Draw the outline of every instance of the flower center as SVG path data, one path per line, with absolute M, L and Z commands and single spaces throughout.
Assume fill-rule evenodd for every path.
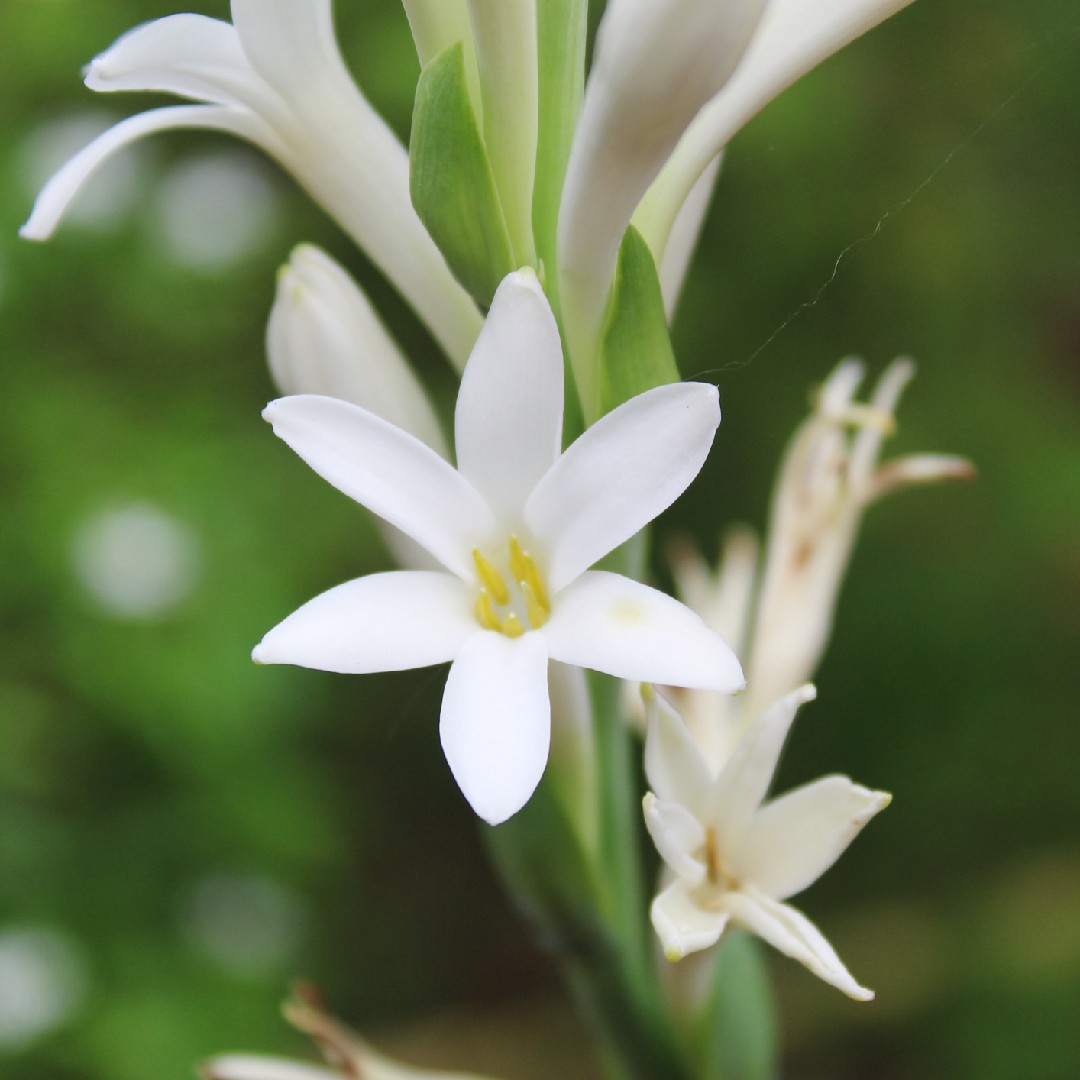
M 546 588 L 533 558 L 521 545 L 516 535 L 510 535 L 508 543 L 508 557 L 505 575 L 475 547 L 472 552 L 480 583 L 479 592 L 475 607 L 476 618 L 484 628 L 502 633 L 512 638 L 520 637 L 528 629 L 537 629 L 544 625 L 550 616 L 550 602 Z

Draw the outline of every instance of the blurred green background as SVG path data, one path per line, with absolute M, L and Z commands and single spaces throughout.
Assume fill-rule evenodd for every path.
M 136 146 L 93 186 L 50 244 L 16 239 L 41 178 L 91 133 L 152 101 L 96 96 L 80 87 L 79 67 L 132 24 L 173 10 L 151 0 L 0 0 L 0 763 L 0 1076 L 29 1080 L 169 1080 L 189 1076 L 192 1062 L 223 1049 L 304 1052 L 276 1012 L 289 981 L 301 973 L 322 985 L 337 1011 L 386 1047 L 417 1062 L 489 1070 L 511 1079 L 595 1073 L 553 971 L 493 884 L 473 820 L 442 761 L 435 730 L 441 671 L 349 678 L 292 669 L 255 669 L 247 653 L 266 629 L 318 590 L 386 564 L 371 523 L 274 440 L 258 411 L 272 395 L 261 344 L 276 268 L 299 240 L 321 243 L 360 275 L 439 397 L 454 389 L 423 330 L 325 217 L 266 160 L 223 136 L 175 134 Z M 733 143 L 676 324 L 682 370 L 718 381 L 726 414 L 710 465 L 660 530 L 695 534 L 712 554 L 725 523 L 763 520 L 775 463 L 815 384 L 844 353 L 864 355 L 874 372 L 902 351 L 920 361 L 891 449 L 965 453 L 981 470 L 977 482 L 902 494 L 871 511 L 844 592 L 816 703 L 796 730 L 781 772 L 784 786 L 833 770 L 896 793 L 896 803 L 800 903 L 879 1000 L 861 1007 L 777 957 L 788 1076 L 805 1080 L 948 1078 L 1067 1080 L 1080 1062 L 1080 737 L 1080 430 L 1080 17 L 1068 0 L 922 0 L 798 84 Z M 404 16 L 392 0 L 339 2 L 340 36 L 360 83 L 404 138 L 416 68 Z

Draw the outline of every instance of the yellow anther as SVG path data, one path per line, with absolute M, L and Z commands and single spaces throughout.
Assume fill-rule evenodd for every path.
M 524 628 L 519 618 L 514 612 L 508 613 L 503 621 L 501 629 L 504 634 L 511 638 L 518 638 L 524 634 Z
M 478 549 L 474 547 L 472 553 L 474 561 L 479 577 L 497 604 L 504 605 L 509 601 L 510 595 L 508 587 L 503 578 L 490 561 L 486 559 Z
M 476 613 L 479 623 L 486 629 L 496 631 L 502 631 L 502 625 L 492 606 L 490 594 L 486 588 L 481 588 L 476 604 Z
M 544 610 L 545 616 L 550 613 L 550 602 L 540 575 L 534 561 L 527 551 L 523 550 L 516 535 L 511 535 L 509 539 L 510 557 L 510 565 L 511 571 L 517 581 L 527 583 L 537 604 Z
M 539 628 L 546 622 L 550 613 L 548 609 L 541 605 L 536 598 L 533 590 L 527 581 L 523 580 L 518 583 L 525 601 L 527 616 L 530 623 L 534 628 Z

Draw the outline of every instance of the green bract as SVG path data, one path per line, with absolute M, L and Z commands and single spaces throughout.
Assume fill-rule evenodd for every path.
M 469 97 L 462 44 L 458 42 L 445 50 L 423 70 L 416 91 L 410 152 L 410 192 L 415 209 L 458 280 L 485 309 L 489 306 L 499 281 L 515 269 L 512 247 L 490 162 Z

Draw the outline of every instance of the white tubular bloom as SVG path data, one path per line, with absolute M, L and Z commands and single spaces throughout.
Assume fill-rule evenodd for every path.
M 610 0 L 598 31 L 594 59 L 585 92 L 580 121 L 573 140 L 559 215 L 558 253 L 562 301 L 570 348 L 588 413 L 595 388 L 588 370 L 615 269 L 618 249 L 633 212 L 698 111 L 721 90 L 738 63 L 765 4 L 761 0 Z
M 408 535 L 440 563 L 442 570 L 380 573 L 338 586 L 309 602 L 265 636 L 252 655 L 257 662 L 293 664 L 346 673 L 398 670 L 453 661 L 442 705 L 440 731 L 443 748 L 457 783 L 477 813 L 493 825 L 508 818 L 527 801 L 543 773 L 549 750 L 550 712 L 547 672 L 550 660 L 631 679 L 733 692 L 744 684 L 740 667 L 729 647 L 690 610 L 662 593 L 618 575 L 588 568 L 638 531 L 676 499 L 701 469 L 720 419 L 716 389 L 704 384 L 670 384 L 642 394 L 605 416 L 560 455 L 563 410 L 563 359 L 556 323 L 534 273 L 520 270 L 502 281 L 462 379 L 455 416 L 456 469 L 411 435 L 359 407 L 332 398 L 303 395 L 272 402 L 264 413 L 278 435 L 329 482 Z
M 134 28 L 90 63 L 84 81 L 96 91 L 162 92 L 191 99 L 199 104 L 159 108 L 131 117 L 102 134 L 68 162 L 45 185 L 21 234 L 32 239 L 47 239 L 88 177 L 112 153 L 143 135 L 175 128 L 205 128 L 230 132 L 257 145 L 281 163 L 337 219 L 409 301 L 459 368 L 464 362 L 481 326 L 480 312 L 453 277 L 410 202 L 408 153 L 359 91 L 342 61 L 334 36 L 330 0 L 232 0 L 233 24 L 194 14 L 177 14 Z
M 865 509 L 882 494 L 906 485 L 972 476 L 972 464 L 956 456 L 918 454 L 877 465 L 883 440 L 895 427 L 894 413 L 903 390 L 915 372 L 912 361 L 900 358 L 885 370 L 867 404 L 853 400 L 864 373 L 858 360 L 843 360 L 821 387 L 814 412 L 797 430 L 783 460 L 773 498 L 764 568 L 749 659 L 750 680 L 746 709 L 751 717 L 757 710 L 813 675 L 827 642 L 840 583 Z
M 445 458 L 450 456 L 437 417 L 420 383 L 363 292 L 343 268 L 319 248 L 305 244 L 294 249 L 288 263 L 279 272 L 276 295 L 267 328 L 267 349 L 270 371 L 283 394 L 319 394 L 339 398 L 365 408 L 419 439 Z
M 473 30 L 482 101 L 483 132 L 517 267 L 535 263 L 532 214 L 539 116 L 536 0 L 468 0 Z
M 912 0 L 771 0 L 736 72 L 690 126 L 633 219 L 659 262 L 665 249 L 677 215 L 699 177 L 740 128 L 776 96 L 819 63 L 906 6 Z
M 712 197 L 720 170 L 722 155 L 717 155 L 697 180 L 679 210 L 662 253 L 654 252 L 654 258 L 659 254 L 658 271 L 665 310 L 669 323 L 672 321 L 685 276 L 698 243 L 699 237 Z
M 803 914 L 783 901 L 807 888 L 836 861 L 864 825 L 891 801 L 888 794 L 867 789 L 841 776 L 827 776 L 766 803 L 765 799 L 784 742 L 799 706 L 815 697 L 814 688 L 807 684 L 775 703 L 754 722 L 723 769 L 714 775 L 677 713 L 658 699 L 649 727 L 646 746 L 646 772 L 652 789 L 643 799 L 646 825 L 674 881 L 653 900 L 651 918 L 669 961 L 716 944 L 729 922 L 751 931 L 857 1001 L 872 999 L 874 993 L 857 983 L 818 930 Z

